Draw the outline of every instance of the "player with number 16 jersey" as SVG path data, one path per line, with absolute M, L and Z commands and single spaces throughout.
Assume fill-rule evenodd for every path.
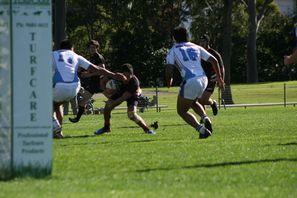
M 218 65 L 217 59 L 203 48 L 189 41 L 187 30 L 183 27 L 176 27 L 172 33 L 172 37 L 176 42 L 169 51 L 166 58 L 166 70 L 165 68 L 166 81 L 168 88 L 171 86 L 173 78 L 173 67 L 176 67 L 179 71 L 183 80 L 180 89 L 177 101 L 177 113 L 190 125 L 196 129 L 200 133 L 199 138 L 206 138 L 211 135 L 212 129 L 211 122 L 205 111 L 201 105 L 197 100 L 202 94 L 207 86 L 208 80 L 203 69 L 201 65 L 201 59 L 210 62 L 213 68 L 216 73 L 219 86 L 223 89 L 224 87 L 224 82 L 221 75 Z M 204 123 L 204 126 L 200 125 L 197 120 L 197 119 L 189 110 L 191 107 L 196 113 L 200 115 Z
M 171 64 L 176 66 L 180 73 L 184 81 L 185 81 L 196 76 L 197 76 L 201 77 L 206 75 L 201 65 L 201 59 L 207 61 L 211 54 L 206 51 L 205 49 L 193 43 L 189 42 L 184 42 L 180 43 L 177 43 L 170 49 L 166 59 L 167 64 Z

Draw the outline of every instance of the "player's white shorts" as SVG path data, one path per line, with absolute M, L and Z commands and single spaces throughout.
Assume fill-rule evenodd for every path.
M 198 77 L 194 77 L 183 82 L 180 88 L 180 90 L 179 95 L 187 99 L 194 100 L 197 98 L 201 97 L 202 94 L 207 86 L 208 82 L 208 80 L 206 76 L 200 76 Z
M 79 91 L 81 86 L 80 87 L 80 82 L 75 82 L 71 83 L 57 83 L 53 89 L 53 100 L 56 102 L 62 102 L 69 101 L 75 97 Z

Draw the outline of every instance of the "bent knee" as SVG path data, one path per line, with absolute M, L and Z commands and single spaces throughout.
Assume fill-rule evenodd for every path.
M 129 119 L 132 120 L 134 120 L 136 116 L 136 113 L 134 112 L 130 112 L 130 110 L 127 114 Z
M 177 109 L 177 112 L 179 116 L 180 116 L 184 115 L 187 111 L 183 109 Z
M 141 121 L 141 117 L 140 119 L 139 115 L 136 114 L 136 112 L 128 112 L 128 118 L 133 121 L 137 123 Z

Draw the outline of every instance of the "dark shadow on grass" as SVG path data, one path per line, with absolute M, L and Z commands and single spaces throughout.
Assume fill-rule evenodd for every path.
M 164 125 L 160 124 L 162 125 L 159 124 L 159 127 L 167 127 L 180 126 L 185 126 L 189 124 L 186 123 L 181 123 L 177 124 L 170 124 Z
M 68 135 L 66 137 L 65 135 L 63 139 L 67 139 L 80 138 L 90 138 L 99 137 L 103 135 L 80 135 L 76 136 Z M 143 139 L 141 140 L 134 140 L 126 142 L 127 143 L 143 143 L 156 141 L 156 139 Z M 108 144 L 121 143 L 123 142 L 114 142 L 100 141 L 100 140 L 99 138 L 99 142 L 96 143 L 91 143 L 94 144 L 94 145 L 103 144 Z M 91 144 L 90 142 L 85 142 L 87 143 L 79 143 L 63 145 L 61 146 L 65 146 L 82 145 L 87 145 Z M 59 141 L 59 139 L 56 140 Z
M 75 143 L 67 144 L 69 143 L 65 144 L 61 144 L 60 146 L 65 147 L 78 146 L 82 146 L 97 145 L 112 144 L 114 143 L 110 142 L 98 142 L 94 143 L 87 142 L 83 143 Z
M 159 128 L 167 127 L 165 128 L 169 127 L 182 126 L 188 125 L 186 123 L 174 124 L 172 124 L 168 125 L 170 124 L 164 125 L 159 123 Z M 139 126 L 120 126 L 122 127 L 117 127 L 120 128 L 139 128 Z
M 134 125 L 136 126 L 126 126 L 116 127 L 120 129 L 121 128 L 139 128 L 139 126 L 138 126 Z
M 143 140 L 138 140 L 132 141 L 128 141 L 128 143 L 139 143 L 152 142 L 157 140 L 151 139 L 145 139 Z
M 135 171 L 137 172 L 143 172 L 162 171 L 167 171 L 181 169 L 190 169 L 209 168 L 225 167 L 230 166 L 237 166 L 251 164 L 265 163 L 282 162 L 297 162 L 297 158 L 279 158 L 275 159 L 271 159 L 255 160 L 244 161 L 236 162 L 226 162 L 210 164 L 200 164 L 189 166 L 163 168 L 162 167 L 158 168 L 153 168 L 138 170 Z
M 283 146 L 293 146 L 291 145 L 295 146 L 293 145 L 297 146 L 297 142 L 287 142 L 289 143 L 284 143 L 278 144 L 276 145 Z
M 86 138 L 95 137 L 98 135 L 76 135 L 78 136 L 72 135 L 66 135 L 66 137 L 65 135 L 63 139 L 78 138 Z

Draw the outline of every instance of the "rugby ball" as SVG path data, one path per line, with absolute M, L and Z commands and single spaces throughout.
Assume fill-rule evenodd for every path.
M 117 81 L 113 79 L 112 79 L 108 81 L 107 81 L 106 85 L 106 89 L 108 89 L 116 91 L 120 89 L 120 83 Z

